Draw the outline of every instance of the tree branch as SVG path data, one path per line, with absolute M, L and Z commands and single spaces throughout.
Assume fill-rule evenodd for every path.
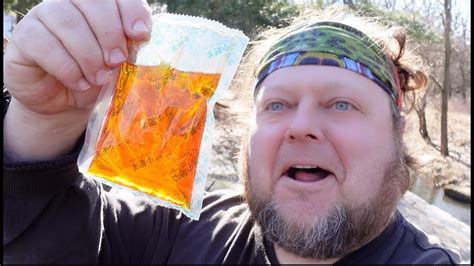
M 443 87 L 442 86 L 436 79 L 433 75 L 429 75 L 429 76 L 431 79 L 440 90 L 443 91 Z

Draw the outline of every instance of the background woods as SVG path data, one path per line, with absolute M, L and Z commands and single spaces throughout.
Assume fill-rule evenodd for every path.
M 406 0 L 312 0 L 206 0 L 147 0 L 155 10 L 206 17 L 221 22 L 226 25 L 240 29 L 250 37 L 254 36 L 259 29 L 271 26 L 281 27 L 287 25 L 286 19 L 295 16 L 304 9 L 308 7 L 322 9 L 334 4 L 344 5 L 366 16 L 378 18 L 381 22 L 387 25 L 404 25 L 409 37 L 408 41 L 418 54 L 422 56 L 431 74 L 430 89 L 440 90 L 429 94 L 437 94 L 446 88 L 448 98 L 459 96 L 465 103 L 470 96 L 470 38 L 470 19 L 467 12 L 463 13 L 461 9 L 469 8 L 469 0 L 445 0 L 441 1 L 427 0 L 420 1 Z M 42 0 L 4 0 L 4 12 L 16 14 L 17 23 L 25 13 Z

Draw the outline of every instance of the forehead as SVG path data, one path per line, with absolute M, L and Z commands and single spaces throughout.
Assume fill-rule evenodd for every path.
M 347 93 L 345 94 L 364 96 L 365 98 L 383 101 L 388 104 L 389 98 L 388 94 L 378 85 L 373 81 L 361 75 L 349 70 L 338 67 L 318 65 L 299 65 L 279 69 L 272 73 L 264 79 L 260 85 L 258 98 L 260 98 L 262 95 L 281 92 L 293 94 L 299 94 L 308 92 Z

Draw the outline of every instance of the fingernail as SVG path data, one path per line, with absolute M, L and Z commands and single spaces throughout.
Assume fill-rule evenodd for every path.
M 108 80 L 110 73 L 111 72 L 104 69 L 103 69 L 99 71 L 98 71 L 96 75 L 96 83 L 99 85 L 105 84 Z
M 79 88 L 80 91 L 84 91 L 90 88 L 91 84 L 86 80 L 84 79 L 82 79 L 78 82 Z
M 133 31 L 138 32 L 149 32 L 149 30 L 145 24 L 142 20 L 139 20 L 135 22 L 132 27 Z
M 126 60 L 126 58 L 122 51 L 120 51 L 122 50 L 117 48 L 117 49 L 112 50 L 109 55 L 109 62 L 113 64 L 116 64 L 121 63 Z

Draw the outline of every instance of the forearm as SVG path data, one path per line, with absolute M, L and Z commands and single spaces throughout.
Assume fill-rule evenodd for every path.
M 52 115 L 37 114 L 22 106 L 19 102 L 12 98 L 10 105 L 4 119 L 4 152 L 8 157 L 8 161 L 34 161 L 51 160 L 70 153 L 81 135 L 85 131 L 90 111 L 80 111 L 68 112 Z

